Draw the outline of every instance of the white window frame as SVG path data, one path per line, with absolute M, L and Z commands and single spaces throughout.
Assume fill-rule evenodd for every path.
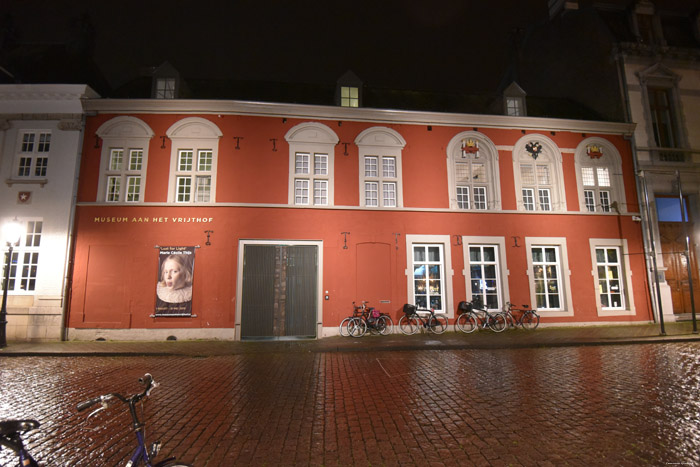
M 439 312 L 444 314 L 449 318 L 454 318 L 453 296 L 452 283 L 454 274 L 451 261 L 451 244 L 449 235 L 426 235 L 406 234 L 406 248 L 407 268 L 405 271 L 407 282 L 407 295 L 409 301 L 413 300 L 414 295 L 413 256 L 414 245 L 441 245 L 443 253 L 443 262 L 444 290 L 443 303 L 444 309 Z
M 374 209 L 393 209 L 403 207 L 402 170 L 402 151 L 406 144 L 405 140 L 399 133 L 392 129 L 384 127 L 372 127 L 366 129 L 359 134 L 355 140 L 359 150 L 359 189 L 361 206 Z M 371 205 L 366 195 L 366 185 L 375 183 L 377 187 L 377 205 Z M 368 175 L 365 171 L 365 165 L 367 158 L 377 158 L 377 173 Z M 385 199 L 385 184 L 393 184 L 395 188 L 395 196 L 392 203 Z M 394 176 L 385 173 L 385 169 L 389 160 L 393 160 Z
M 462 239 L 464 263 L 465 268 L 462 272 L 465 279 L 466 300 L 470 302 L 474 298 L 471 285 L 471 266 L 470 247 L 494 247 L 496 252 L 497 261 L 496 265 L 497 271 L 499 311 L 505 302 L 509 300 L 510 295 L 508 277 L 510 273 L 507 265 L 506 248 L 506 242 L 505 237 L 491 236 L 463 236 Z
M 517 201 L 517 210 L 531 212 L 527 207 L 523 196 L 523 189 L 533 189 L 536 213 L 548 213 L 567 212 L 563 170 L 562 155 L 560 150 L 552 140 L 542 134 L 528 134 L 520 139 L 513 147 L 513 162 L 515 193 L 519 195 Z M 535 184 L 523 184 L 521 169 L 523 165 L 532 165 L 534 172 Z M 530 141 L 538 141 L 542 146 L 542 151 L 535 160 L 525 148 Z M 540 202 L 540 189 L 549 189 L 551 210 L 544 210 Z M 550 179 L 548 185 L 540 182 L 537 166 L 547 166 Z
M 17 137 L 16 156 L 11 178 L 21 180 L 46 180 L 48 176 L 48 166 L 50 159 L 52 131 L 49 129 L 23 129 L 18 131 Z M 20 174 L 23 160 L 27 160 L 30 164 L 26 167 L 28 174 Z M 25 142 L 25 137 L 29 137 L 32 142 Z M 43 170 L 43 173 L 37 174 L 37 170 Z
M 355 108 L 359 107 L 360 103 L 359 87 L 355 86 L 340 86 L 340 107 L 351 107 Z
M 317 206 L 328 206 L 328 195 L 330 176 L 328 169 L 330 156 L 328 154 L 322 153 L 295 152 L 294 157 L 294 181 L 295 195 L 294 204 L 304 206 L 310 205 Z
M 216 203 L 217 170 L 218 164 L 219 141 L 223 134 L 217 125 L 209 120 L 198 117 L 190 117 L 179 120 L 166 131 L 166 135 L 172 142 L 171 147 L 170 170 L 168 194 L 168 202 L 181 205 L 204 205 Z M 180 170 L 179 163 L 180 154 L 184 151 L 192 151 L 193 158 L 192 163 L 192 170 Z M 210 195 L 208 201 L 197 201 L 200 185 L 199 181 L 203 178 L 209 179 L 208 191 Z M 186 178 L 190 179 L 189 201 L 179 200 L 179 186 Z M 200 157 L 211 152 L 210 170 L 204 170 L 199 167 Z
M 304 122 L 293 127 L 286 133 L 285 138 L 289 146 L 289 175 L 288 204 L 304 207 L 317 207 L 322 208 L 334 205 L 334 173 L 335 147 L 340 139 L 328 126 L 315 122 Z M 297 156 L 308 155 L 308 163 L 307 170 L 299 171 L 297 167 Z M 298 197 L 297 186 L 307 185 L 307 195 L 305 203 Z M 320 192 L 324 190 L 323 185 L 325 185 L 325 203 L 316 205 Z
M 29 294 L 36 294 L 39 289 L 38 284 L 39 277 L 38 273 L 41 244 L 46 234 L 42 219 L 29 219 L 20 221 L 23 223 L 23 232 L 19 241 L 14 247 L 10 266 L 9 275 L 8 292 L 18 295 Z M 5 275 L 5 268 L 9 251 L 6 248 L 2 256 L 3 264 L 0 274 L 0 286 L 4 287 Z M 23 288 L 25 281 L 31 281 L 34 285 L 30 288 Z M 30 237 L 32 245 L 27 244 Z
M 100 167 L 100 180 L 98 186 L 98 201 L 113 203 L 123 203 L 136 204 L 144 202 L 144 197 L 146 185 L 146 174 L 148 162 L 149 144 L 154 133 L 146 123 L 135 117 L 120 116 L 111 119 L 100 126 L 96 133 L 102 140 Z M 138 200 L 128 201 L 128 180 L 134 176 L 140 179 L 138 195 Z M 123 150 L 122 170 L 112 170 L 110 166 L 111 155 L 114 150 Z M 142 151 L 141 166 L 139 170 L 129 170 L 130 155 L 132 151 Z M 108 201 L 110 180 L 117 180 L 121 188 L 116 201 Z
M 534 268 L 532 253 L 532 247 L 554 247 L 558 248 L 559 262 L 558 266 L 561 279 L 560 308 L 556 309 L 538 309 L 538 313 L 542 316 L 553 317 L 569 317 L 574 316 L 571 281 L 570 282 L 571 271 L 569 267 L 567 241 L 566 237 L 525 237 L 525 243 L 527 259 L 527 274 L 530 291 L 530 303 L 533 308 L 537 308 L 537 298 L 535 288 Z
M 498 150 L 491 140 L 481 133 L 474 131 L 465 131 L 454 136 L 447 145 L 446 153 L 447 159 L 447 175 L 450 204 L 450 209 L 461 211 L 467 210 L 472 211 L 501 210 L 500 187 L 500 173 L 498 165 Z M 471 174 L 471 165 L 475 162 L 483 164 L 486 174 L 486 180 L 470 183 L 458 183 L 456 172 L 457 163 L 469 162 Z M 475 154 L 464 154 L 462 150 L 462 140 L 472 139 L 479 144 L 478 159 Z M 486 206 L 484 210 L 475 203 L 480 188 L 485 189 Z
M 155 99 L 174 99 L 176 96 L 177 83 L 177 79 L 173 77 L 160 77 L 155 79 Z
M 632 316 L 636 315 L 632 277 L 632 272 L 630 266 L 628 244 L 627 239 L 615 239 L 591 238 L 589 241 L 592 268 L 591 270 L 592 282 L 598 316 L 602 317 L 617 316 Z M 623 289 L 625 302 L 624 307 L 618 308 L 607 308 L 603 307 L 599 296 L 599 289 L 597 265 L 596 248 L 617 248 L 620 256 L 620 263 L 623 270 L 620 279 Z
M 621 157 L 616 147 L 606 139 L 597 137 L 591 137 L 583 140 L 577 147 L 575 151 L 575 165 L 578 195 L 579 199 L 579 210 L 586 214 L 614 214 L 627 212 Z M 607 168 L 610 186 L 601 186 L 598 182 L 598 172 L 599 168 Z M 596 185 L 584 185 L 583 168 L 592 168 Z M 600 158 L 591 158 L 587 153 L 588 146 L 595 146 L 602 148 L 603 154 Z M 586 194 L 588 190 L 593 192 L 594 211 L 589 211 Z M 601 198 L 601 192 L 608 192 L 609 200 L 609 208 L 606 212 L 603 206 Z M 614 208 L 617 207 L 617 213 Z

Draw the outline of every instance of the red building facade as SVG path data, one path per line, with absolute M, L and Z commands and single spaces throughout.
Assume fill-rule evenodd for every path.
M 582 121 L 220 101 L 152 100 L 89 100 L 75 225 L 71 296 L 66 324 L 69 339 L 118 338 L 209 338 L 232 339 L 336 335 L 338 323 L 351 312 L 352 301 L 366 300 L 398 320 L 404 302 L 430 306 L 454 319 L 458 302 L 479 296 L 494 309 L 508 302 L 536 305 L 545 325 L 651 321 L 632 155 L 628 139 L 633 125 Z M 194 268 L 189 313 L 158 313 L 158 282 L 163 282 L 163 250 L 192 247 Z

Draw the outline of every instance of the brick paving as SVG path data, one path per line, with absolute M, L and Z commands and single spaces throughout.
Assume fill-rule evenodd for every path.
M 162 439 L 165 452 L 198 466 L 259 465 L 630 465 L 699 464 L 700 341 L 683 325 L 659 341 L 653 330 L 624 328 L 629 335 L 623 339 L 613 326 L 595 330 L 538 329 L 539 337 L 525 345 L 517 339 L 535 339 L 516 331 L 498 335 L 462 336 L 451 333 L 441 336 L 401 336 L 335 339 L 300 343 L 234 343 L 225 347 L 213 342 L 123 343 L 66 343 L 62 352 L 42 350 L 34 356 L 12 344 L 15 358 L 0 358 L 0 418 L 37 418 L 43 425 L 29 437 L 31 450 L 44 465 L 118 465 L 124 462 L 133 443 L 127 418 L 115 410 L 86 425 L 74 405 L 94 395 L 115 391 L 126 393 L 138 391 L 137 378 L 150 371 L 161 384 L 146 403 L 150 441 Z M 8 452 L 1 451 L 0 466 L 8 463 Z

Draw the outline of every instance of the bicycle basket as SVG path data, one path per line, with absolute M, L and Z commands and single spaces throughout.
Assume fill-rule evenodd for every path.
M 375 318 L 379 318 L 381 316 L 381 312 L 377 309 L 376 308 L 372 308 L 371 311 L 371 317 L 377 319 Z
M 407 315 L 410 315 L 415 314 L 416 306 L 414 305 L 408 304 L 404 304 L 403 308 L 403 312 Z
M 458 305 L 458 309 L 460 313 L 464 313 L 472 311 L 472 304 L 468 302 L 464 301 L 460 301 Z

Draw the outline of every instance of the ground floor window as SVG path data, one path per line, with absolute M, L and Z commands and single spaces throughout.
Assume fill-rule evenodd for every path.
M 531 297 L 530 302 L 547 316 L 574 316 L 572 305 L 572 289 L 570 281 L 570 271 L 568 262 L 567 241 L 566 237 L 526 237 L 525 242 L 527 250 L 528 272 Z
M 480 297 L 482 302 L 490 309 L 501 309 L 500 298 L 502 294 L 500 289 L 498 247 L 497 245 L 469 245 L 469 267 L 472 298 Z
M 2 287 L 7 280 L 8 291 L 15 292 L 28 292 L 36 290 L 36 285 L 39 257 L 39 249 L 41 242 L 43 223 L 42 221 L 29 221 L 24 225 L 25 231 L 19 242 L 14 247 L 10 261 L 10 265 L 8 276 L 4 277 L 5 266 L 7 263 L 8 250 L 4 253 L 2 270 L 3 278 Z
M 628 243 L 622 239 L 590 239 L 591 259 L 593 267 L 592 274 L 597 297 L 598 315 L 633 315 L 635 311 L 632 290 L 632 285 L 629 261 L 629 256 L 626 252 Z
M 444 311 L 445 307 L 445 297 L 444 256 L 443 245 L 439 244 L 413 244 L 413 259 L 412 263 L 413 271 L 413 292 L 414 302 L 416 306 L 426 308 L 431 308 L 437 311 Z

